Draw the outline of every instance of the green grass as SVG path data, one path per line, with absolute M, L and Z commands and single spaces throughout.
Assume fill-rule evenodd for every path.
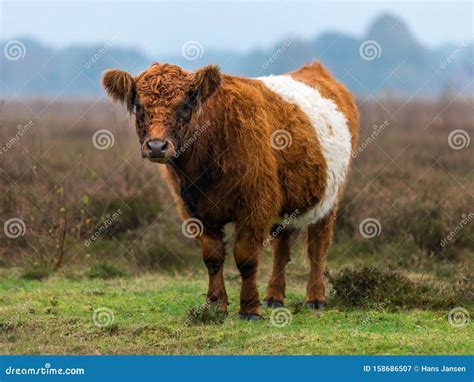
M 96 278 L 109 279 L 115 278 L 127 276 L 125 275 L 127 274 L 116 267 L 110 264 L 104 263 L 100 263 L 93 266 L 87 273 L 87 277 L 92 279 Z
M 270 317 L 271 311 L 264 311 L 265 319 L 256 323 L 237 320 L 238 302 L 238 279 L 232 278 L 227 281 L 230 300 L 229 315 L 223 323 L 203 324 L 187 317 L 192 307 L 197 308 L 203 303 L 206 289 L 206 278 L 201 276 L 190 279 L 157 274 L 108 280 L 83 278 L 71 279 L 57 276 L 41 281 L 16 278 L 4 278 L 0 283 L 0 353 L 25 354 L 472 354 L 474 350 L 474 334 L 471 323 L 461 327 L 453 327 L 448 323 L 446 311 L 401 310 L 397 311 L 363 310 L 329 306 L 322 314 L 294 308 L 304 297 L 301 289 L 288 291 L 287 306 L 293 311 L 291 324 L 281 328 L 273 326 Z M 105 327 L 97 327 L 92 320 L 93 312 L 99 308 L 109 308 L 113 313 L 115 322 Z

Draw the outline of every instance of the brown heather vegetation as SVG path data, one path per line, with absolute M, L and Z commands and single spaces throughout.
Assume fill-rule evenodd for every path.
M 0 267 L 13 276 L 22 275 L 27 278 L 43 278 L 53 270 L 67 275 L 96 277 L 101 274 L 118 275 L 155 271 L 204 272 L 197 244 L 183 236 L 173 202 L 158 173 L 157 165 L 141 159 L 137 136 L 125 110 L 105 101 L 68 101 L 30 100 L 26 103 L 14 99 L 5 101 L 1 109 L 0 145 L 5 149 L 0 155 L 0 224 L 11 218 L 21 218 L 27 227 L 24 236 L 12 240 L 1 233 L 0 250 Z M 436 101 L 383 99 L 359 100 L 361 123 L 360 145 L 367 144 L 355 159 L 337 220 L 334 242 L 329 255 L 329 271 L 348 267 L 360 269 L 366 266 L 386 269 L 395 268 L 414 280 L 422 279 L 449 283 L 472 278 L 470 265 L 474 251 L 474 222 L 470 221 L 445 245 L 440 244 L 472 211 L 474 143 L 461 150 L 453 150 L 448 144 L 448 134 L 455 129 L 462 129 L 474 137 L 472 101 L 447 97 Z M 289 277 L 303 284 L 306 277 L 302 234 L 289 268 Z M 94 149 L 91 136 L 100 128 L 112 131 L 115 139 L 113 147 L 103 150 Z M 381 224 L 381 234 L 371 239 L 361 237 L 358 225 L 366 218 L 376 218 Z M 87 241 L 118 210 L 120 215 L 88 246 Z M 237 274 L 230 255 L 227 262 L 228 278 L 236 278 Z M 32 124 L 15 143 L 10 140 L 17 135 L 19 125 L 24 126 Z M 270 258 L 266 252 L 261 274 L 266 278 Z M 373 126 L 379 126 L 377 137 Z

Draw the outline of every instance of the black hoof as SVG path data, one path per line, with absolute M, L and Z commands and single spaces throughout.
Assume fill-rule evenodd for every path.
M 277 301 L 273 301 L 272 306 L 271 304 L 272 309 L 282 308 L 284 306 L 283 302 Z
M 259 315 L 253 314 L 240 314 L 239 313 L 238 318 L 242 320 L 252 321 L 256 320 L 260 320 L 263 318 Z
M 325 303 L 324 302 L 320 302 L 316 300 L 315 301 L 307 302 L 305 305 L 305 306 L 307 309 L 316 310 L 321 310 L 325 307 Z
M 267 309 L 265 308 L 270 308 L 274 309 L 283 307 L 284 306 L 283 302 L 278 301 L 274 301 L 270 299 L 266 300 L 264 300 L 261 305 L 262 308 Z

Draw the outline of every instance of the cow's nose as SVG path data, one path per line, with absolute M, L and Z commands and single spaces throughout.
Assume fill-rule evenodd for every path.
M 149 156 L 152 158 L 164 158 L 166 155 L 169 147 L 169 143 L 167 140 L 161 139 L 155 139 L 153 140 L 149 140 L 146 144 L 146 145 L 149 150 Z

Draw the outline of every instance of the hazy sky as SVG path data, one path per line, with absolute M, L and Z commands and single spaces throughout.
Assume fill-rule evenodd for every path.
M 272 45 L 275 41 L 293 34 L 303 37 L 311 37 L 327 30 L 343 31 L 361 37 L 373 19 L 381 13 L 389 12 L 404 19 L 420 41 L 431 46 L 437 46 L 447 42 L 462 42 L 473 36 L 473 6 L 471 2 L 413 2 L 409 1 L 387 2 L 378 1 L 270 2 L 240 1 L 201 2 L 101 1 L 72 1 L 68 0 L 48 2 L 42 1 L 0 0 L 0 38 L 5 39 L 33 37 L 55 47 L 62 47 L 72 44 L 104 43 L 111 41 L 141 49 L 150 54 L 179 52 L 184 42 L 191 40 L 199 41 L 206 49 L 226 49 L 242 51 Z

